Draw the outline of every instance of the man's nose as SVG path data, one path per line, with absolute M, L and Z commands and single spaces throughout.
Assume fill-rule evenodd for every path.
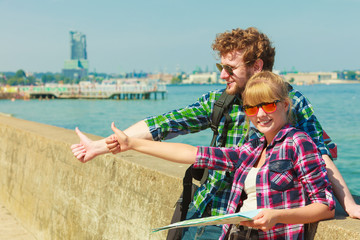
M 230 77 L 230 74 L 224 69 L 223 68 L 220 74 L 220 78 L 222 79 L 226 79 Z

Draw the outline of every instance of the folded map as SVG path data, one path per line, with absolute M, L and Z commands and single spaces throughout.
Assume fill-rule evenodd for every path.
M 229 224 L 236 224 L 242 221 L 248 221 L 253 219 L 262 209 L 256 209 L 258 210 L 249 211 L 245 212 L 229 214 L 218 216 L 212 216 L 203 218 L 191 219 L 175 223 L 162 227 L 153 229 L 152 231 L 155 232 L 176 228 L 188 227 L 195 226 L 216 225 Z

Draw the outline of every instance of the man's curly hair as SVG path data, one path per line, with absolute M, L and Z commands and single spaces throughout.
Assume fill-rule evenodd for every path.
M 260 32 L 254 27 L 251 27 L 244 30 L 239 28 L 224 32 L 217 35 L 212 46 L 213 50 L 218 52 L 220 57 L 226 54 L 235 50 L 244 50 L 243 58 L 244 62 L 247 66 L 252 66 L 257 59 L 262 59 L 263 63 L 263 70 L 273 71 L 272 70 L 274 62 L 275 52 L 275 48 L 271 46 L 271 42 L 266 35 Z

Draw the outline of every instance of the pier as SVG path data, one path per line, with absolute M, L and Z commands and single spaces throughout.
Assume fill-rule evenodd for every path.
M 165 98 L 167 92 L 166 88 L 166 84 L 158 82 L 150 81 L 151 82 L 137 83 L 113 83 L 109 84 L 105 83 L 100 84 L 87 82 L 81 82 L 78 84 L 47 84 L 43 86 L 23 86 L 19 87 L 19 93 L 32 99 L 106 99 L 129 100 L 152 99 L 157 100 L 159 95 L 161 99 Z

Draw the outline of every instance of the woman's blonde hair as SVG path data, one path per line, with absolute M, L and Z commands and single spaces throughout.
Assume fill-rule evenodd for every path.
M 269 71 L 264 71 L 255 74 L 250 78 L 246 84 L 245 89 L 242 95 L 243 103 L 244 105 L 255 106 L 261 103 L 270 103 L 278 100 L 289 103 L 288 119 L 291 121 L 291 116 L 290 112 L 291 106 L 291 102 L 289 96 L 289 92 L 288 85 L 280 76 Z

